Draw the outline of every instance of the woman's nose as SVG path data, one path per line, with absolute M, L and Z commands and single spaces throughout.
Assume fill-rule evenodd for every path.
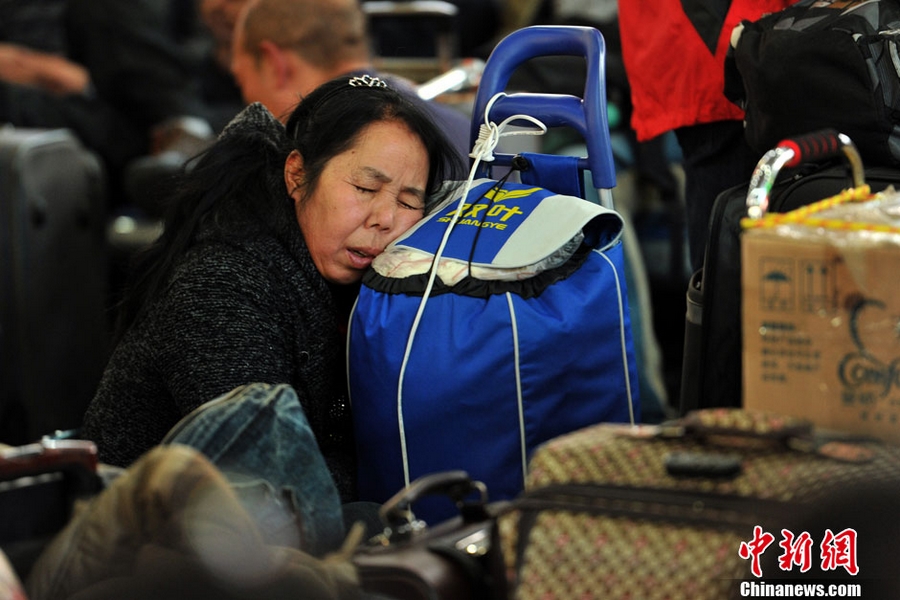
M 367 226 L 386 231 L 392 229 L 394 222 L 395 212 L 397 209 L 397 200 L 390 194 L 385 193 L 379 195 L 373 200 L 367 222 Z

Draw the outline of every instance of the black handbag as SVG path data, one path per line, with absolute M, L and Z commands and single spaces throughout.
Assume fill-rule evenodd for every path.
M 510 504 L 506 501 L 490 503 L 487 498 L 487 490 L 481 482 L 473 481 L 465 471 L 447 471 L 424 476 L 414 481 L 381 506 L 379 515 L 385 527 L 383 532 L 358 548 L 352 558 L 364 591 L 398 600 L 502 600 L 507 598 L 506 574 L 497 525 L 497 516 Z M 414 518 L 413 505 L 431 495 L 455 504 L 459 512 L 458 516 L 432 526 Z
M 900 117 L 896 99 L 900 93 L 900 76 L 896 67 L 899 37 L 900 5 L 894 0 L 859 0 L 839 2 L 822 2 L 818 0 L 801 0 L 781 10 L 766 15 L 755 21 L 744 21 L 725 62 L 725 94 L 745 110 L 745 133 L 749 145 L 761 154 L 786 137 L 800 135 L 825 127 L 836 128 L 851 138 L 868 165 L 900 166 L 900 132 L 897 127 Z

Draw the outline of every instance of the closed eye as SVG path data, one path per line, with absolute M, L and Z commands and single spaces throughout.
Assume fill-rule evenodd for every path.
M 423 206 L 415 204 L 411 204 L 398 199 L 398 203 L 402 208 L 412 210 L 420 211 L 425 210 Z

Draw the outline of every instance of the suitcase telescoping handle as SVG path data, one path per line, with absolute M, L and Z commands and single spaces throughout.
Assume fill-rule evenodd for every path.
M 689 438 L 702 441 L 709 446 L 714 446 L 713 440 L 741 439 L 775 443 L 796 451 L 811 453 L 832 459 L 853 463 L 864 463 L 873 459 L 872 450 L 865 445 L 866 439 L 841 436 L 822 435 L 808 419 L 761 411 L 751 411 L 738 408 L 711 408 L 692 411 L 683 417 L 663 426 L 660 432 L 662 437 Z
M 38 442 L 21 446 L 7 447 L 0 450 L 0 481 L 10 481 L 23 477 L 37 476 L 56 472 L 71 473 L 80 481 L 93 481 L 97 476 L 98 459 L 96 445 L 92 442 L 84 440 L 54 440 L 47 438 Z
M 39 442 L 20 446 L 0 448 L 0 544 L 19 542 L 32 534 L 55 531 L 67 521 L 72 509 L 72 504 L 76 499 L 94 496 L 102 490 L 103 482 L 98 471 L 97 449 L 95 443 L 84 440 L 55 440 L 46 437 Z
M 849 137 L 833 129 L 824 129 L 801 136 L 789 138 L 782 141 L 774 148 L 768 151 L 759 161 L 751 177 L 747 200 L 747 215 L 752 219 L 762 218 L 767 213 L 771 190 L 781 169 L 785 167 L 794 167 L 806 162 L 818 162 L 837 157 L 844 156 L 849 162 L 854 187 L 861 187 L 865 182 L 862 160 L 857 149 Z

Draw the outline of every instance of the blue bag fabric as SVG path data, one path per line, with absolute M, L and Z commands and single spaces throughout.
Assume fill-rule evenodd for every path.
M 162 444 L 183 444 L 201 451 L 229 480 L 241 500 L 257 521 L 265 536 L 282 544 L 297 546 L 311 554 L 319 556 L 339 548 L 344 538 L 344 521 L 339 493 L 317 443 L 295 390 L 288 384 L 251 383 L 237 388 L 200 406 L 182 419 L 165 437 Z
M 522 491 L 528 459 L 535 446 L 561 434 L 598 422 L 638 422 L 640 418 L 637 378 L 625 281 L 621 215 L 597 204 L 530 185 L 486 179 L 475 181 L 463 204 L 459 201 L 464 186 L 445 204 L 395 242 L 379 257 L 365 278 L 351 318 L 348 348 L 348 374 L 359 462 L 360 498 L 381 503 L 420 475 L 460 468 L 486 484 L 491 499 L 510 499 Z M 416 516 L 434 523 L 454 515 L 454 507 L 422 503 L 416 509 Z M 437 254 L 439 270 L 423 308 L 422 302 Z M 460 213 L 442 250 L 440 245 L 458 209 Z

